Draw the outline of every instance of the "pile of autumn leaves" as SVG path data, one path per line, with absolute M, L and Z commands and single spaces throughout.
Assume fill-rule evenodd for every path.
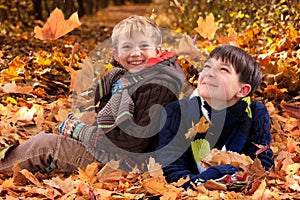
M 214 150 L 203 160 L 206 164 L 213 165 L 229 163 L 241 167 L 246 170 L 240 175 L 248 178 L 243 183 L 244 187 L 229 191 L 229 184 L 226 188 L 215 181 L 211 181 L 204 185 L 196 186 L 192 189 L 185 190 L 179 186 L 189 179 L 183 179 L 171 184 L 166 183 L 159 165 L 153 159 L 149 159 L 149 171 L 144 173 L 138 171 L 126 172 L 118 170 L 118 162 L 114 161 L 102 166 L 95 162 L 84 169 L 79 169 L 78 174 L 66 174 L 56 171 L 51 174 L 34 174 L 26 170 L 19 168 L 17 162 L 12 173 L 1 173 L 0 195 L 9 199 L 17 199 L 21 197 L 48 199 L 60 198 L 65 199 L 74 199 L 80 197 L 87 199 L 142 199 L 152 197 L 158 197 L 164 199 L 285 199 L 297 197 L 300 190 L 300 158 L 299 137 L 300 133 L 299 110 L 299 103 L 286 103 L 282 98 L 299 83 L 299 75 L 300 51 L 291 51 L 289 47 L 300 43 L 300 33 L 291 26 L 285 26 L 285 32 L 268 43 L 265 35 L 260 31 L 260 27 L 250 27 L 238 36 L 234 29 L 228 29 L 228 35 L 216 40 L 220 43 L 228 43 L 245 47 L 251 54 L 262 53 L 257 57 L 264 68 L 264 87 L 260 90 L 261 96 L 253 97 L 266 103 L 271 116 L 273 140 L 271 147 L 274 153 L 275 166 L 268 174 L 263 170 L 260 163 L 257 159 L 253 160 L 246 156 L 235 153 L 225 153 Z M 55 126 L 64 119 L 67 113 L 71 110 L 70 103 L 67 99 L 61 98 L 50 103 L 42 100 L 34 101 L 15 99 L 7 97 L 0 105 L 1 114 L 0 129 L 1 136 L 0 143 L 2 147 L 6 147 L 23 142 L 42 129 L 55 130 Z M 34 89 L 29 86 L 21 87 L 14 83 L 8 83 L 0 82 L 4 85 L 1 89 L 1 93 L 31 94 Z M 57 34 L 48 34 L 46 25 L 41 29 L 37 28 L 35 32 L 37 38 L 54 40 L 67 33 L 66 30 L 56 30 Z M 56 24 L 62 22 L 69 23 L 70 31 L 80 24 L 75 14 L 69 20 L 59 19 L 62 15 L 56 10 L 51 14 L 57 16 L 52 23 Z M 206 22 L 202 19 L 197 30 L 204 37 L 213 37 L 213 32 L 202 33 L 201 27 L 206 27 L 205 23 L 210 24 L 213 19 L 210 14 Z M 213 48 L 215 44 L 199 41 L 199 45 L 209 50 Z M 282 87 L 282 81 L 290 77 L 289 88 Z M 66 66 L 72 79 L 77 75 L 70 67 Z M 187 74 L 189 81 L 194 84 L 194 74 Z M 192 66 L 181 64 L 186 72 Z M 18 66 L 22 68 L 22 59 L 15 68 L 18 73 Z M 18 60 L 9 64 L 9 70 Z M 1 159 L 6 151 L 1 151 Z M 264 47 L 263 51 L 259 50 L 260 46 Z M 76 58 L 76 52 L 72 55 Z M 47 59 L 40 58 L 46 62 Z M 68 61 L 72 62 L 72 57 Z

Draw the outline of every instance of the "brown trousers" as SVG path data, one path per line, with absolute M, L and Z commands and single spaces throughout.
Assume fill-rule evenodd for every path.
M 0 170 L 11 171 L 12 167 L 15 163 L 19 161 L 19 165 L 22 169 L 26 169 L 33 172 L 45 169 L 50 167 L 53 163 L 60 169 L 66 172 L 74 173 L 78 168 L 85 168 L 89 164 L 96 161 L 93 157 L 82 144 L 78 141 L 69 137 L 53 134 L 49 134 L 41 132 L 13 149 L 5 156 L 5 159 L 0 161 Z

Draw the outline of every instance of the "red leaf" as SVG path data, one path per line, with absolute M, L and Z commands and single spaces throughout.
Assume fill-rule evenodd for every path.
M 258 154 L 265 152 L 266 154 L 269 148 L 269 146 L 267 145 L 261 145 L 253 143 L 257 148 L 259 148 L 255 153 L 255 155 L 260 155 Z
M 73 13 L 67 21 L 66 19 L 65 21 L 63 12 L 60 9 L 56 8 L 51 14 L 43 28 L 36 26 L 34 30 L 35 36 L 37 38 L 43 40 L 55 40 L 71 31 L 75 28 L 81 25 L 80 21 L 79 21 L 77 12 Z

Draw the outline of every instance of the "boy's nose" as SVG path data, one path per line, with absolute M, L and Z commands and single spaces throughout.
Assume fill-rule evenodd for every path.
M 208 69 L 202 72 L 204 76 L 205 75 L 211 77 L 217 76 L 216 75 L 216 73 L 214 68 L 209 68 L 211 69 Z
M 139 48 L 135 48 L 135 50 L 134 48 L 130 54 L 130 56 L 140 56 L 141 54 L 141 49 Z

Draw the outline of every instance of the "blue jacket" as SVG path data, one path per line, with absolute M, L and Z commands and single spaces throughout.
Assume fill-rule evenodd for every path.
M 161 163 L 167 182 L 174 182 L 180 179 L 188 176 L 192 179 L 199 174 L 195 160 L 190 146 L 192 141 L 198 139 L 202 134 L 197 134 L 194 138 L 186 139 L 185 135 L 192 126 L 193 124 L 197 124 L 199 120 L 203 115 L 200 108 L 201 103 L 199 97 L 194 97 L 189 99 L 187 98 L 168 104 L 165 108 L 166 112 L 162 114 L 162 126 L 159 135 L 159 142 L 156 159 Z M 227 110 L 238 112 L 233 109 L 227 109 L 222 112 L 214 111 L 214 120 L 219 125 L 215 127 L 216 132 L 220 131 L 220 135 L 215 135 L 209 140 L 211 147 L 220 149 L 225 145 L 227 150 L 245 154 L 249 156 L 253 159 L 256 157 L 255 153 L 258 149 L 254 144 L 270 145 L 272 138 L 270 131 L 270 120 L 268 112 L 264 104 L 257 102 L 251 102 L 252 120 L 250 133 L 246 136 L 243 134 L 234 134 L 234 130 L 244 123 L 239 119 L 231 116 L 235 116 Z M 272 157 L 273 153 L 270 147 L 266 153 L 262 153 L 257 156 L 261 161 L 267 171 L 273 164 L 273 160 Z

